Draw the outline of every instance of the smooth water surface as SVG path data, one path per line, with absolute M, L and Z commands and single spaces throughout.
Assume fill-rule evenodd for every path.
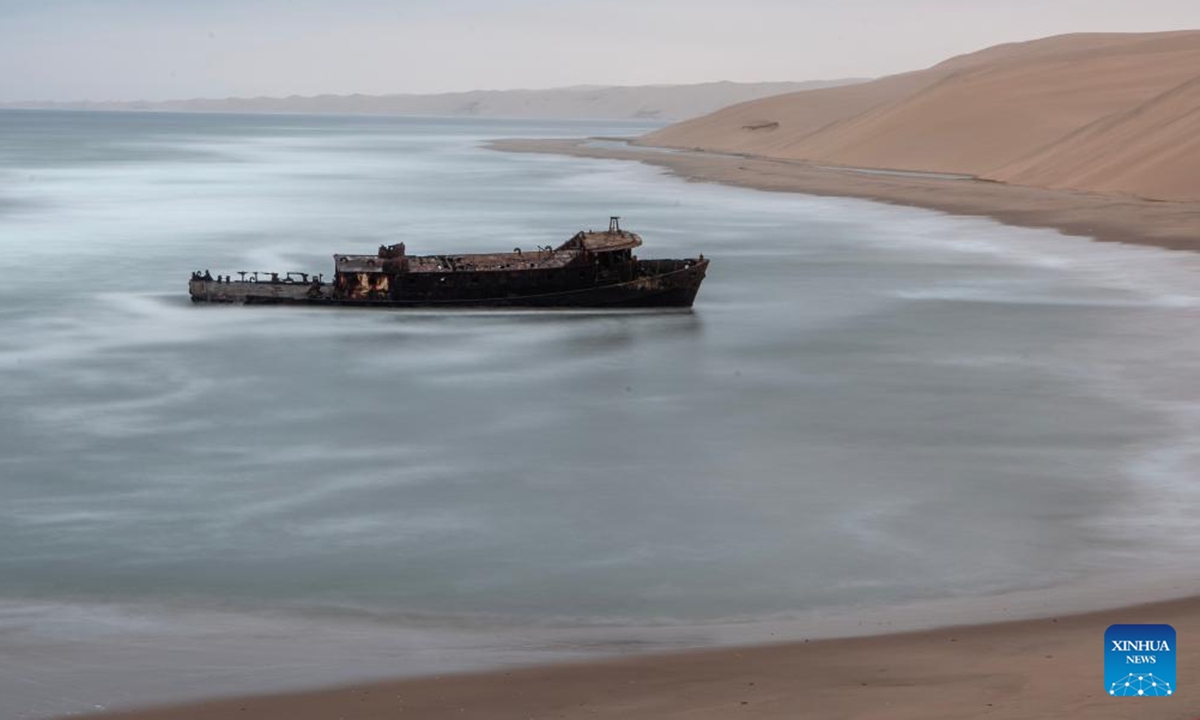
M 580 648 L 524 644 L 533 628 L 586 629 L 601 650 L 642 636 L 629 628 L 688 627 L 686 642 L 706 642 L 705 626 L 1069 585 L 1114 570 L 1165 576 L 1194 570 L 1198 406 L 1200 265 L 1192 255 L 1110 245 L 907 208 L 686 183 L 639 164 L 493 152 L 481 146 L 487 138 L 638 134 L 646 127 L 614 123 L 0 112 L 0 711 L 33 715 L 169 696 L 540 658 Z M 403 240 L 413 254 L 553 245 L 616 214 L 646 240 L 641 256 L 714 258 L 693 312 L 388 312 L 191 306 L 185 284 L 192 269 L 332 272 L 331 255 Z M 81 689 L 68 698 L 42 686 L 65 679 Z M 203 656 L 163 652 L 181 644 Z

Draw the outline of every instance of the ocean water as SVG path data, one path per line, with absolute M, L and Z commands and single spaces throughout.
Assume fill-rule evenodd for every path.
M 1099 603 L 1195 589 L 1200 415 L 1200 261 L 1192 255 L 1110 244 L 909 208 L 688 183 L 639 164 L 488 151 L 487 138 L 638 134 L 649 126 L 617 123 L 25 112 L 0 112 L 0 716 L 31 717 L 173 698 L 636 650 L 847 632 L 870 616 L 872 629 L 902 625 L 900 608 L 955 606 L 963 619 L 996 618 L 995 598 L 1023 598 L 1030 613 L 1075 587 Z M 403 240 L 414 254 L 555 244 L 616 214 L 646 241 L 642 257 L 711 256 L 710 272 L 692 312 L 355 311 L 191 306 L 185 284 L 192 269 L 332 272 L 331 255 Z

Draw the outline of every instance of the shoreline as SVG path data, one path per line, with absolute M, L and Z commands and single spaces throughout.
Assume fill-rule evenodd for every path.
M 506 139 L 489 141 L 483 146 L 498 151 L 637 161 L 660 168 L 689 181 L 718 183 L 757 190 L 864 199 L 898 205 L 918 207 L 959 215 L 989 217 L 1008 225 L 1057 230 L 1066 235 L 1086 237 L 1096 240 L 1195 252 L 1200 250 L 1200 203 L 1169 202 L 1013 185 L 989 181 L 865 168 L 840 168 L 799 161 L 647 146 L 601 147 L 589 145 L 593 138 L 576 139 Z
M 1006 610 L 978 623 L 964 624 L 947 612 L 934 629 L 894 633 L 883 627 L 872 628 L 876 634 L 628 655 L 516 668 L 417 677 L 158 706 L 89 716 L 111 720 L 203 720 L 232 717 L 274 719 L 415 717 L 428 718 L 626 717 L 631 718 L 897 718 L 1165 718 L 1188 717 L 1188 680 L 1200 659 L 1188 639 L 1200 633 L 1200 595 L 1096 611 L 1081 601 L 1059 616 L 1013 620 Z M 694 181 L 716 182 L 761 190 L 859 198 L 967 215 L 983 215 L 1017 226 L 1050 228 L 1100 240 L 1179 250 L 1200 250 L 1200 239 L 1182 231 L 1200 220 L 1200 204 L 1167 203 L 1025 188 L 969 179 L 866 172 L 861 168 L 833 168 L 759 158 L 650 149 L 589 147 L 578 141 L 514 141 L 490 142 L 498 150 L 642 161 Z M 1182 645 L 1178 650 L 1182 692 L 1171 698 L 1132 700 L 1109 698 L 1103 693 L 1102 636 L 1109 623 L 1167 623 L 1176 626 Z M 1149 591 L 1114 593 L 1094 587 L 1091 591 L 1114 602 L 1155 596 Z M 1132 237 L 1127 234 L 1141 217 L 1149 230 Z
M 67 607 L 65 617 L 52 606 L 0 605 L 0 619 L 33 615 L 37 625 L 54 628 L 53 637 L 25 632 L 11 622 L 0 629 L 12 642 L 0 659 L 23 670 L 0 681 L 0 709 L 28 719 L 88 716 L 136 717 L 146 707 L 169 713 L 234 698 L 282 698 L 368 686 L 464 676 L 500 678 L 516 671 L 604 665 L 641 658 L 674 665 L 679 658 L 704 653 L 739 653 L 753 648 L 820 643 L 829 648 L 843 642 L 934 633 L 950 628 L 1035 624 L 1046 619 L 1119 612 L 1151 603 L 1164 606 L 1194 601 L 1200 613 L 1200 585 L 1185 573 L 1145 575 L 1117 573 L 1053 585 L 963 597 L 945 597 L 883 605 L 840 605 L 752 619 L 672 624 L 490 626 L 440 622 L 433 626 L 372 618 L 222 609 L 171 609 L 152 605 Z M 65 695 L 60 678 L 76 677 Z M 23 695 L 22 682 L 43 688 Z M 65 651 L 70 661 L 54 660 Z
M 893 720 L 940 718 L 1184 718 L 1196 708 L 1187 684 L 1200 666 L 1200 648 L 1188 640 L 1200 634 L 1200 596 L 1099 612 L 883 635 L 711 649 L 365 683 L 332 688 L 213 700 L 88 716 L 101 720 L 211 720 L 238 717 L 266 720 L 338 718 L 345 720 L 404 716 L 426 718 L 578 718 L 587 717 L 723 719 L 729 717 L 788 718 L 887 718 Z M 1170 623 L 1182 641 L 1177 651 L 1182 690 L 1171 698 L 1135 699 L 1108 697 L 1103 688 L 1103 632 L 1113 623 Z

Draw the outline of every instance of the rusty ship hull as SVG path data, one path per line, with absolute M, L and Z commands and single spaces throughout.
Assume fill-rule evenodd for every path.
M 649 263 L 673 262 L 682 264 L 679 269 L 644 275 L 630 281 L 584 287 L 560 287 L 553 277 L 530 282 L 531 290 L 523 292 L 520 288 L 499 292 L 475 289 L 469 285 L 464 289 L 453 287 L 410 287 L 401 292 L 375 290 L 373 295 L 339 294 L 334 283 L 309 284 L 281 281 L 238 281 L 222 282 L 199 279 L 189 282 L 189 292 L 194 303 L 265 305 L 323 305 L 357 307 L 605 307 L 692 307 L 710 261 L 698 259 L 685 265 L 689 261 L 645 261 Z M 539 286 L 547 291 L 537 292 Z
M 334 255 L 335 271 L 332 282 L 302 273 L 238 273 L 238 277 L 193 273 L 188 291 L 194 303 L 402 308 L 502 307 L 551 308 L 691 308 L 710 264 L 704 257 L 663 260 L 640 260 L 631 251 L 642 243 L 639 236 L 620 229 L 614 217 L 607 232 L 580 232 L 558 248 L 544 247 L 527 253 L 515 248 L 512 253 L 408 256 L 403 245 L 382 246 L 376 255 Z

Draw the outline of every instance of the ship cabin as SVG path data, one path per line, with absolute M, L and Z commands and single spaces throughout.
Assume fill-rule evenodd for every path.
M 628 282 L 637 276 L 638 262 L 632 251 L 643 243 L 637 234 L 620 229 L 618 217 L 612 217 L 607 231 L 582 231 L 557 247 L 548 246 L 502 253 L 409 256 L 403 243 L 380 247 L 377 255 L 335 255 L 334 293 L 336 297 L 353 301 L 393 300 L 406 301 L 450 299 L 473 300 L 575 291 L 584 288 Z

